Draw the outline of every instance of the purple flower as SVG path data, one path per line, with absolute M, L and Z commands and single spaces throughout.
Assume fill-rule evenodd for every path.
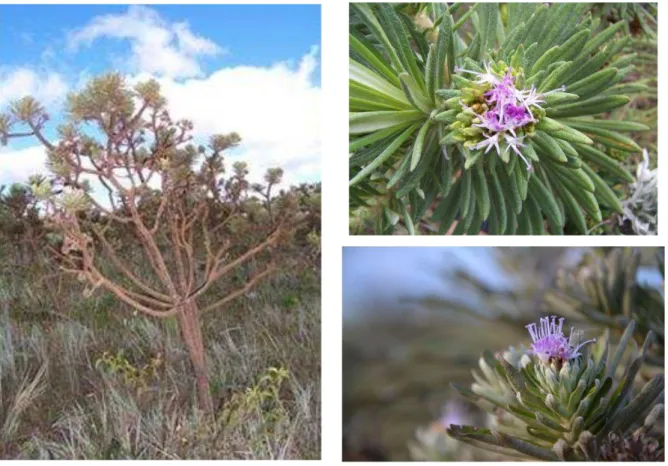
M 473 126 L 484 128 L 491 131 L 496 132 L 500 132 L 506 129 L 504 125 L 501 124 L 499 116 L 497 110 L 489 110 L 482 115 L 478 117 L 480 119 L 480 123 L 473 124 Z
M 507 72 L 502 76 L 495 74 L 489 62 L 485 67 L 485 72 L 481 73 L 457 67 L 455 71 L 473 74 L 477 77 L 476 83 L 490 86 L 484 94 L 485 102 L 489 110 L 477 116 L 473 126 L 487 130 L 483 135 L 484 139 L 471 147 L 475 150 L 484 149 L 486 154 L 492 147 L 495 147 L 498 155 L 505 153 L 510 149 L 522 159 L 530 170 L 532 166 L 519 150 L 523 146 L 522 141 L 524 136 L 518 136 L 517 131 L 536 121 L 531 110 L 532 106 L 541 109 L 540 103 L 545 102 L 544 96 L 557 91 L 564 91 L 563 87 L 544 93 L 538 93 L 533 85 L 530 89 L 522 90 L 515 88 L 515 77 L 512 73 L 512 68 L 508 67 Z M 463 102 L 459 102 L 464 110 L 471 109 Z M 498 144 L 504 140 L 506 144 L 505 150 Z
M 570 360 L 580 356 L 579 349 L 586 344 L 595 341 L 594 339 L 578 343 L 579 338 L 582 332 L 574 332 L 572 327 L 568 340 L 563 334 L 562 329 L 564 318 L 559 318 L 559 323 L 557 324 L 557 316 L 545 317 L 540 319 L 540 328 L 534 323 L 530 324 L 526 326 L 531 336 L 533 343 L 529 352 L 537 357 L 544 363 L 552 362 L 554 360 L 562 362 Z
M 477 150 L 486 148 L 485 155 L 492 147 L 496 147 L 497 153 L 500 153 L 499 141 L 500 133 L 496 133 L 492 134 L 486 133 L 483 140 L 477 144 L 473 146 L 473 150 Z

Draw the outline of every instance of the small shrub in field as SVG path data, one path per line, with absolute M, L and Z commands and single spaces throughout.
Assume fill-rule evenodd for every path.
M 85 296 L 91 296 L 98 289 L 105 290 L 135 311 L 157 319 L 176 318 L 191 361 L 200 409 L 213 413 L 214 405 L 210 390 L 210 376 L 206 365 L 200 313 L 227 308 L 232 301 L 243 296 L 276 270 L 278 258 L 286 253 L 298 219 L 299 207 L 291 191 L 272 198 L 272 188 L 281 181 L 282 169 L 271 169 L 266 176 L 267 186 L 255 185 L 251 188 L 263 196 L 262 202 L 251 195 L 247 164 L 235 162 L 230 172 L 225 171 L 224 154 L 242 141 L 236 133 L 211 136 L 208 147 L 192 144 L 192 123 L 186 120 L 172 121 L 157 82 L 151 81 L 131 87 L 116 73 L 92 79 L 83 91 L 68 96 L 68 121 L 58 128 L 58 142 L 48 141 L 43 132 L 50 118 L 44 108 L 30 96 L 11 103 L 8 113 L 0 115 L 0 137 L 4 142 L 13 137 L 35 137 L 47 150 L 50 176 L 33 178 L 30 188 L 49 226 L 56 233 L 62 268 L 87 285 Z M 224 283 L 215 296 L 211 293 L 217 283 Z M 130 257 L 124 250 L 134 247 L 137 253 Z M 139 262 L 150 265 L 138 272 Z

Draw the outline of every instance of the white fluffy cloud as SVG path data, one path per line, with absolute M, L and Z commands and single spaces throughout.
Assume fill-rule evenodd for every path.
M 134 70 L 172 78 L 185 78 L 203 75 L 198 61 L 200 57 L 217 55 L 225 52 L 217 44 L 190 31 L 189 25 L 185 22 L 169 24 L 162 19 L 157 12 L 147 7 L 132 5 L 125 14 L 112 14 L 95 17 L 89 24 L 71 33 L 68 38 L 69 47 L 74 50 L 82 46 L 89 46 L 98 38 L 108 38 L 130 40 L 132 52 L 129 62 Z
M 0 70 L 0 108 L 4 107 L 7 103 L 30 94 L 43 104 L 48 106 L 62 99 L 68 91 L 68 87 L 64 79 L 57 73 L 52 72 L 40 73 L 28 68 L 22 67 L 9 70 Z
M 16 182 L 26 182 L 29 177 L 35 174 L 44 172 L 44 167 L 46 160 L 46 154 L 43 146 L 34 146 L 16 150 L 4 149 L 0 149 L 0 186 L 5 185 L 9 185 Z
M 317 178 L 319 173 L 320 141 L 320 99 L 321 89 L 312 83 L 313 74 L 316 66 L 318 49 L 314 47 L 300 61 L 298 66 L 292 67 L 283 62 L 269 67 L 240 66 L 222 69 L 203 79 L 192 79 L 181 82 L 166 78 L 158 79 L 173 117 L 191 119 L 195 127 L 195 135 L 203 137 L 216 133 L 237 132 L 242 136 L 243 143 L 238 154 L 238 159 L 249 161 L 253 178 L 260 178 L 267 167 L 282 166 L 286 172 L 287 181 Z M 133 77 L 131 81 L 140 81 L 149 78 L 148 73 Z

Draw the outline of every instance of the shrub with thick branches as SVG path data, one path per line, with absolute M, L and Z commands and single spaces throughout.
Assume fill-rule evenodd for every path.
M 271 188 L 280 182 L 283 170 L 273 169 L 266 175 L 267 186 L 253 188 L 265 195 L 262 203 L 253 196 L 246 163 L 234 162 L 231 173 L 225 178 L 224 153 L 238 145 L 242 139 L 235 133 L 211 136 L 208 147 L 193 145 L 192 122 L 171 119 L 157 82 L 150 81 L 131 87 L 117 73 L 94 79 L 81 92 L 70 95 L 67 102 L 68 121 L 59 127 L 57 140 L 48 140 L 45 130 L 49 117 L 43 106 L 29 96 L 13 103 L 6 114 L 0 116 L 0 141 L 4 143 L 14 138 L 34 137 L 47 149 L 50 176 L 31 179 L 31 188 L 50 227 L 60 235 L 59 253 L 62 257 L 62 268 L 89 285 L 89 293 L 101 287 L 136 311 L 157 318 L 176 317 L 193 366 L 200 409 L 213 412 L 200 320 L 200 313 L 226 307 L 275 271 L 278 257 L 285 252 L 297 221 L 297 207 L 292 195 L 271 198 Z M 136 242 L 142 257 L 129 257 L 126 250 Z M 211 296 L 214 284 L 224 284 L 223 296 Z M 138 261 L 149 263 L 150 274 L 135 266 Z

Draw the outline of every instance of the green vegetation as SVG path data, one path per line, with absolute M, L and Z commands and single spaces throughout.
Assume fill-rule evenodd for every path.
M 625 7 L 574 3 L 446 4 L 442 3 L 352 4 L 350 14 L 350 230 L 359 234 L 539 234 L 656 234 L 656 181 L 650 182 L 650 160 L 656 157 L 656 6 Z M 651 153 L 643 167 L 643 149 Z

